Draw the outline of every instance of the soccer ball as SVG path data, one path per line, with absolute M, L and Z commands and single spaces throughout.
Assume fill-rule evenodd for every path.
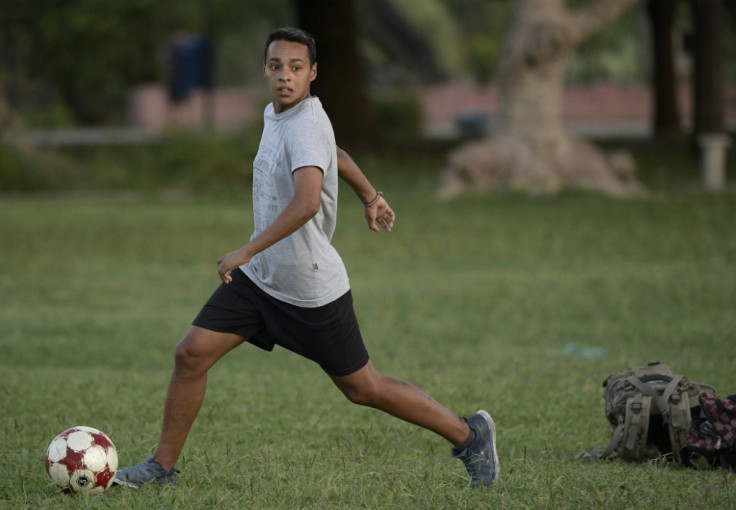
M 84 492 L 90 494 L 99 494 L 105 491 L 112 483 L 118 466 L 118 458 L 115 446 L 106 434 L 94 428 L 83 426 L 77 426 L 68 429 L 56 436 L 47 449 L 45 463 L 46 471 L 54 484 L 67 493 Z

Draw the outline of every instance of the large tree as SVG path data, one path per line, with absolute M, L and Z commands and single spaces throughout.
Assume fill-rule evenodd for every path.
M 694 59 L 693 92 L 693 133 L 695 137 L 704 133 L 725 133 L 725 110 L 722 38 L 722 22 L 723 12 L 721 0 L 690 0 L 694 31 L 692 41 L 692 50 Z
M 681 135 L 682 130 L 678 96 L 679 85 L 676 74 L 673 41 L 673 30 L 676 7 L 676 0 L 646 0 L 647 13 L 649 18 L 652 37 L 652 69 L 651 74 L 654 104 L 653 129 L 655 136 L 662 138 Z
M 361 58 L 358 49 L 358 34 L 356 10 L 354 0 L 343 0 L 336 2 L 326 2 L 322 0 L 295 0 L 295 4 L 299 26 L 312 34 L 317 41 L 318 57 L 318 77 L 313 86 L 312 91 L 320 97 L 330 117 L 334 127 L 338 144 L 348 147 L 359 145 L 368 145 L 375 141 L 377 130 L 367 91 L 365 75 Z
M 633 5 L 636 0 L 592 0 L 577 8 L 569 8 L 563 0 L 515 0 L 511 23 L 497 67 L 497 80 L 501 94 L 499 124 L 491 138 L 468 144 L 451 153 L 441 183 L 439 193 L 441 197 L 449 198 L 470 190 L 480 191 L 501 188 L 521 189 L 534 193 L 551 193 L 567 187 L 598 190 L 614 195 L 624 196 L 642 193 L 642 186 L 633 178 L 634 164 L 628 153 L 603 154 L 598 148 L 569 134 L 563 127 L 562 110 L 565 70 L 571 54 L 582 42 Z

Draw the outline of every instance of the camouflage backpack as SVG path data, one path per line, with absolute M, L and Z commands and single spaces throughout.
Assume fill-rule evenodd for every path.
M 668 365 L 653 361 L 646 366 L 626 370 L 610 375 L 604 382 L 605 413 L 610 425 L 611 440 L 604 452 L 596 457 L 605 458 L 619 457 L 629 461 L 644 461 L 665 456 L 683 463 L 681 453 L 687 446 L 687 438 L 692 418 L 700 413 L 698 396 L 703 392 L 715 394 L 715 388 L 707 384 L 692 382 L 682 375 L 673 373 Z

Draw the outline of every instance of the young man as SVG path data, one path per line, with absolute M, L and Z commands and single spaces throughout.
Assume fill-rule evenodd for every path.
M 336 225 L 338 173 L 354 190 L 364 203 L 369 229 L 392 231 L 395 214 L 346 153 L 336 147 L 333 130 L 318 98 L 310 96 L 310 85 L 317 75 L 315 42 L 309 34 L 298 29 L 287 28 L 273 32 L 266 43 L 264 73 L 273 101 L 265 108 L 263 136 L 254 163 L 253 188 L 254 231 L 247 244 L 217 259 L 217 270 L 222 282 L 199 313 L 186 335 L 176 346 L 175 365 L 169 384 L 159 442 L 155 454 L 142 462 L 117 472 L 115 482 L 135 488 L 146 482 L 172 483 L 176 476 L 175 465 L 204 398 L 207 372 L 219 358 L 246 341 L 270 351 L 277 344 L 319 364 L 351 402 L 376 408 L 437 433 L 453 445 L 453 455 L 464 462 L 474 486 L 492 485 L 499 473 L 492 416 L 482 409 L 467 419 L 459 418 L 414 386 L 379 373 L 372 364 L 364 346 L 353 309 L 350 288 L 344 264 L 330 242 Z

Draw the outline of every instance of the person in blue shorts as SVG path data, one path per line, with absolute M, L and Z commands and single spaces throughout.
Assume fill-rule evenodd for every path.
M 254 163 L 253 180 L 254 231 L 246 244 L 217 259 L 217 272 L 222 282 L 205 304 L 176 348 L 174 369 L 169 384 L 159 441 L 154 454 L 140 463 L 117 471 L 115 483 L 135 488 L 149 482 L 163 484 L 175 482 L 177 472 L 175 466 L 204 398 L 208 370 L 223 356 L 246 341 L 268 351 L 278 345 L 317 363 L 351 402 L 372 407 L 429 430 L 451 442 L 453 455 L 463 461 L 474 486 L 489 486 L 497 479 L 499 471 L 494 421 L 484 409 L 464 419 L 457 416 L 415 386 L 380 373 L 371 362 L 360 333 L 345 265 L 331 243 L 337 220 L 338 177 L 348 183 L 362 201 L 370 230 L 392 232 L 396 215 L 347 153 L 337 147 L 332 127 L 319 99 L 310 95 L 310 85 L 317 75 L 316 46 L 313 38 L 301 29 L 285 28 L 272 32 L 265 45 L 264 75 L 273 100 L 265 108 L 263 133 Z

